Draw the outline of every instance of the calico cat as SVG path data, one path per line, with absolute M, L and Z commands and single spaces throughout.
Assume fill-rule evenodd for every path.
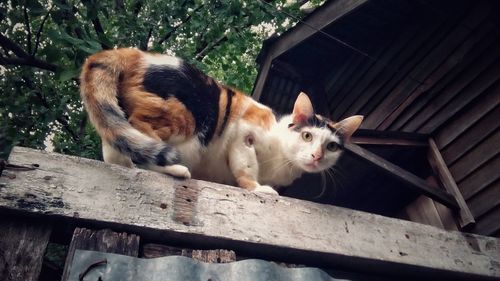
M 249 190 L 278 194 L 274 188 L 289 185 L 305 172 L 320 172 L 332 166 L 340 156 L 343 144 L 360 125 L 363 116 L 352 116 L 337 123 L 314 113 L 311 100 L 302 92 L 296 100 L 292 114 L 277 119 L 272 110 L 237 91 L 221 84 L 179 58 L 145 52 L 135 49 L 118 49 L 104 51 L 90 56 L 83 66 L 81 74 L 81 96 L 91 121 L 102 140 L 103 157 L 106 162 L 131 167 L 135 164 L 148 169 L 178 177 L 200 179 L 239 186 Z

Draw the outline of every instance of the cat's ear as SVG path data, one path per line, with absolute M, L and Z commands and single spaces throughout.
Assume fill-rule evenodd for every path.
M 349 117 L 341 121 L 336 123 L 333 127 L 342 135 L 345 141 L 349 140 L 352 135 L 359 127 L 364 117 L 361 115 L 357 115 Z
M 312 104 L 309 98 L 305 93 L 301 92 L 297 98 L 294 105 L 293 114 L 292 112 L 293 119 L 293 123 L 296 124 L 301 124 L 305 122 L 314 115 L 314 112 Z

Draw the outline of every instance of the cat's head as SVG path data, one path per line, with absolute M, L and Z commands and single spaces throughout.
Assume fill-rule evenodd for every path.
M 283 118 L 280 122 L 287 122 L 282 124 L 285 131 L 285 135 L 282 139 L 284 149 L 288 159 L 297 167 L 307 172 L 319 172 L 328 169 L 336 163 L 343 149 L 343 145 L 359 127 L 364 117 L 358 114 L 338 122 L 334 122 L 327 118 L 314 113 L 312 103 L 306 94 L 300 93 L 295 103 L 292 115 Z

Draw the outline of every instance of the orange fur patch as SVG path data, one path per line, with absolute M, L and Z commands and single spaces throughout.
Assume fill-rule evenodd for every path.
M 243 170 L 240 170 L 235 173 L 235 177 L 237 182 L 239 186 L 250 191 L 254 190 L 258 185 L 257 181 L 254 179 Z
M 222 133 L 221 131 L 225 128 L 222 128 L 224 117 L 226 114 L 226 109 L 228 100 L 227 98 L 228 94 L 226 89 L 219 87 L 221 90 L 219 98 L 219 106 L 218 119 L 214 137 L 220 136 L 218 135 Z M 227 122 L 231 121 L 230 120 L 229 118 Z M 228 109 L 232 111 L 232 108 Z M 227 128 L 227 123 L 226 126 Z
M 166 100 L 153 94 L 146 92 L 126 92 L 127 94 L 124 100 L 124 107 L 128 108 L 127 112 L 129 115 L 129 122 L 137 129 L 144 133 L 167 142 L 171 136 L 183 136 L 185 139 L 193 135 L 195 128 L 195 121 L 193 116 L 189 110 L 179 101 L 175 98 L 170 98 Z
M 233 101 L 231 113 L 230 120 L 235 120 L 240 117 L 244 120 L 254 125 L 259 126 L 266 129 L 270 129 L 271 125 L 276 122 L 276 118 L 271 109 L 264 107 L 260 107 L 254 104 L 253 100 L 249 97 L 237 91 L 234 97 L 233 96 Z

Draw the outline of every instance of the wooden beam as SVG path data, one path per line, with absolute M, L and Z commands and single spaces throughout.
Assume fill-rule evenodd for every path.
M 369 0 L 339 0 L 337 1 L 328 1 L 314 12 L 301 23 L 300 22 L 292 29 L 285 33 L 280 37 L 270 46 L 268 48 L 252 93 L 252 97 L 256 100 L 260 99 L 267 77 L 268 72 L 272 65 L 272 61 L 280 55 L 302 42 L 311 36 L 317 33 L 317 30 L 320 30 L 356 9 Z
M 16 281 L 20 280 L 27 281 L 37 281 L 41 271 L 44 255 L 51 233 L 52 227 L 50 221 L 42 222 L 36 219 L 20 218 L 15 218 L 2 214 L 0 221 L 0 280 L 7 281 Z M 16 203 L 22 205 L 24 201 L 20 199 Z M 2 190 L 0 185 L 0 195 L 5 196 Z M 29 197 L 31 193 L 27 192 L 24 196 Z
M 307 18 L 301 23 L 300 22 L 292 29 L 284 34 L 270 47 L 268 55 L 273 59 L 284 53 L 313 35 L 317 33 L 317 31 L 322 29 L 329 25 L 368 2 L 368 0 L 339 0 L 335 1 L 328 1 Z
M 436 144 L 431 137 L 429 140 L 429 159 L 433 165 L 432 165 L 445 189 L 455 198 L 460 208 L 459 213 L 459 222 L 461 227 L 464 228 L 468 227 L 475 223 L 475 220 L 457 185 L 446 164 Z
M 158 244 L 149 243 L 144 245 L 142 251 L 143 257 L 148 258 L 154 258 L 168 256 L 184 256 L 189 257 L 202 262 L 211 263 L 228 263 L 236 261 L 236 253 L 231 250 L 218 249 L 210 250 L 197 250 L 180 248 L 174 247 Z
M 464 233 L 444 231 L 434 227 L 333 206 L 320 204 L 283 197 L 248 192 L 238 188 L 196 180 L 180 181 L 158 173 L 137 169 L 130 169 L 97 161 L 17 147 L 11 153 L 9 160 L 13 164 L 30 166 L 37 163 L 37 169 L 25 171 L 9 171 L 9 175 L 0 177 L 0 213 L 8 212 L 29 215 L 38 215 L 40 220 L 49 217 L 57 218 L 62 222 L 67 221 L 92 223 L 135 232 L 143 238 L 187 244 L 202 248 L 222 248 L 233 249 L 242 254 L 251 253 L 253 257 L 268 258 L 313 266 L 344 268 L 356 271 L 377 272 L 415 278 L 421 278 L 441 276 L 450 279 L 474 279 L 500 277 L 500 239 Z
M 268 55 L 268 56 L 265 57 L 264 61 L 261 66 L 258 73 L 258 77 L 256 79 L 255 85 L 252 94 L 252 98 L 257 101 L 259 101 L 261 97 L 264 86 L 267 80 L 268 75 L 270 68 L 271 70 L 272 62 L 273 58 Z
M 459 209 L 459 206 L 454 197 L 440 189 L 433 188 L 430 186 L 422 179 L 392 163 L 373 153 L 355 144 L 347 143 L 345 146 L 345 150 L 367 161 L 394 177 L 408 184 L 409 187 L 424 195 L 425 195 L 453 209 Z
M 379 137 L 361 136 L 354 136 L 352 137 L 351 138 L 351 142 L 355 144 L 380 145 L 392 145 L 401 146 L 424 147 L 428 146 L 428 144 L 424 142 L 417 140 L 413 140 L 398 138 L 383 138 Z

